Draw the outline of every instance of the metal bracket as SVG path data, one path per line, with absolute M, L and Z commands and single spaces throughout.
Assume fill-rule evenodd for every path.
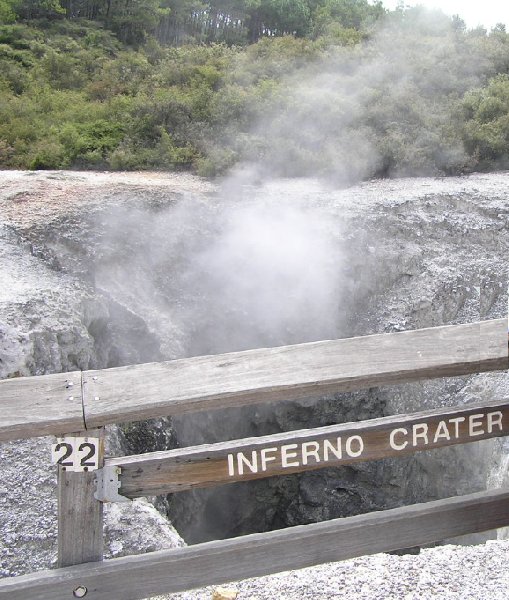
M 121 483 L 119 480 L 119 476 L 121 472 L 121 467 L 117 466 L 104 466 L 103 468 L 96 471 L 96 477 L 95 481 L 97 489 L 93 497 L 102 502 L 130 502 L 130 499 L 118 493 Z

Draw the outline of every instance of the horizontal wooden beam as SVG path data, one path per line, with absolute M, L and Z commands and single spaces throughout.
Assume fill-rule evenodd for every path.
M 161 452 L 107 459 L 106 464 L 121 467 L 121 494 L 130 498 L 168 493 L 318 469 L 346 465 L 356 462 L 411 454 L 420 451 L 495 437 L 509 435 L 509 398 L 502 402 L 493 402 L 442 409 L 311 429 Z
M 83 415 L 81 383 L 81 371 L 67 373 L 8 379 L 0 381 L 0 442 L 23 438 L 27 438 L 53 434 L 58 435 L 73 431 L 83 430 L 85 426 Z
M 79 372 L 4 380 L 0 381 L 0 441 L 51 434 L 59 434 L 119 422 L 259 403 L 317 396 L 323 394 L 412 381 L 425 378 L 453 376 L 509 368 L 506 319 L 483 322 L 304 344 L 108 369 L 84 372 L 82 382 Z
M 509 525 L 509 489 L 485 492 L 319 523 L 221 541 L 215 541 L 188 547 L 114 559 L 99 563 L 91 563 L 0 580 L 0 600 L 68 600 L 73 598 L 73 591 L 81 587 L 82 592 L 86 590 L 86 600 L 137 600 L 165 593 L 172 593 L 212 584 L 217 584 L 366 555 L 427 544 L 460 535 L 479 532 Z
M 325 341 L 273 348 L 123 367 L 84 373 L 85 389 L 84 408 L 87 427 L 101 426 L 111 423 L 259 403 L 317 396 L 321 394 L 413 381 L 421 379 L 451 376 L 508 368 L 507 320 L 500 319 L 469 324 L 439 327 L 391 334 L 382 334 L 331 341 Z

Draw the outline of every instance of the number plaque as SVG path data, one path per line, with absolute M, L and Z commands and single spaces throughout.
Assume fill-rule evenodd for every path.
M 75 472 L 87 472 L 97 470 L 99 467 L 98 463 L 99 459 L 99 438 L 89 437 L 63 437 L 57 439 L 56 443 L 52 445 L 52 463 L 56 464 L 61 466 L 63 470 Z

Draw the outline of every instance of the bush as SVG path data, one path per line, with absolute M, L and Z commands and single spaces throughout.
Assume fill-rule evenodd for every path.
M 465 122 L 463 133 L 466 148 L 470 154 L 476 157 L 479 162 L 479 166 L 485 168 L 493 163 L 497 166 L 509 166 L 509 75 L 503 74 L 490 80 L 487 86 L 470 92 L 466 94 L 463 103 Z
M 43 139 L 36 142 L 27 153 L 25 161 L 26 167 L 33 170 L 42 169 L 56 169 L 68 167 L 69 163 L 64 146 L 60 143 L 52 139 Z
M 87 167 L 191 169 L 213 177 L 240 161 L 262 162 L 280 176 L 325 173 L 346 181 L 377 175 L 453 173 L 478 165 L 488 167 L 509 164 L 509 37 L 503 29 L 467 31 L 459 21 L 424 9 L 399 9 L 385 18 L 382 6 L 363 0 L 320 0 L 314 3 L 279 0 L 250 3 L 246 10 L 261 22 L 272 22 L 271 28 L 257 32 L 267 36 L 243 48 L 220 43 L 196 43 L 215 36 L 227 41 L 228 22 L 223 23 L 224 32 L 207 32 L 208 25 L 197 18 L 195 35 L 187 30 L 186 37 L 195 43 L 179 47 L 165 47 L 148 35 L 157 1 L 137 1 L 133 27 L 124 35 L 148 39 L 138 50 L 121 43 L 105 26 L 115 26 L 131 18 L 124 2 L 111 3 L 118 21 L 106 23 L 101 3 L 85 3 L 102 23 L 58 16 L 0 26 L 0 165 L 23 168 Z M 256 34 L 255 22 L 237 23 L 237 35 Z M 169 36 L 174 36 L 172 15 L 164 16 Z M 384 17 L 387 27 L 377 33 L 371 25 Z M 147 19 L 140 9 L 148 6 Z
M 58 135 L 60 143 L 64 146 L 66 157 L 71 163 L 83 163 L 88 166 L 97 165 L 105 162 L 110 153 L 118 146 L 124 135 L 124 129 L 122 125 L 118 123 L 112 123 L 100 118 L 99 120 L 81 124 L 66 123 L 60 130 Z

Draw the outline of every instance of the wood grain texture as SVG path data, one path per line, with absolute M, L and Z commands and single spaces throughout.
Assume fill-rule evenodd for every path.
M 509 435 L 509 398 L 503 402 L 492 402 L 381 418 L 355 423 L 350 423 L 206 445 L 161 452 L 107 459 L 106 464 L 121 466 L 121 494 L 130 498 L 176 492 L 197 488 L 211 487 L 217 485 L 350 464 L 355 462 L 406 455 L 424 450 Z M 360 456 L 353 457 L 347 453 L 349 436 L 361 436 L 364 447 Z M 256 459 L 257 473 L 242 464 L 243 473 L 239 475 L 239 461 L 236 453 L 241 453 L 252 462 L 253 451 Z M 275 458 L 265 463 L 266 470 L 262 470 L 262 451 L 270 448 L 279 450 L 266 455 Z M 324 440 L 343 452 L 340 459 L 331 450 L 324 451 Z M 318 448 L 318 463 L 312 452 L 308 457 L 302 449 L 311 448 Z M 393 442 L 398 449 L 391 447 L 389 434 L 398 428 Z M 427 427 L 426 438 L 422 435 L 424 423 Z M 414 441 L 413 428 L 417 424 L 417 435 Z M 359 446 L 354 440 L 352 447 L 356 451 Z M 230 454 L 232 463 L 227 462 Z
M 103 561 L 103 503 L 93 498 L 96 487 L 94 483 L 96 472 L 80 473 L 64 471 L 59 465 L 58 480 L 58 566 L 62 567 L 96 561 Z M 99 452 L 99 468 L 103 467 L 104 457 L 104 430 L 100 428 L 69 434 L 78 437 L 96 437 L 100 439 Z
M 507 323 L 505 318 L 484 322 L 328 341 L 202 357 L 85 372 L 85 415 L 87 427 L 99 426 L 111 423 L 259 403 L 317 396 L 321 394 L 413 381 L 418 379 L 451 376 L 508 368 Z
M 189 547 L 115 559 L 99 563 L 90 563 L 58 570 L 41 572 L 0 581 L 0 599 L 11 600 L 68 600 L 73 598 L 72 592 L 80 584 L 87 588 L 86 600 L 137 600 L 165 593 L 177 592 L 210 584 L 217 584 L 371 554 L 431 543 L 455 536 L 487 530 L 509 525 L 509 490 L 494 490 L 470 495 L 287 529 L 226 540 L 211 542 Z
M 2 380 L 0 384 L 0 441 L 54 434 L 59 435 L 72 431 L 118 422 L 265 402 L 296 399 L 387 384 L 401 383 L 426 378 L 451 376 L 509 368 L 506 319 L 498 319 L 484 322 L 297 345 L 131 366 L 83 373 L 83 382 L 79 372 Z
M 0 380 L 0 442 L 10 440 L 48 435 L 60 435 L 70 431 L 85 429 L 83 415 L 81 385 L 81 372 L 76 371 L 67 373 Z

